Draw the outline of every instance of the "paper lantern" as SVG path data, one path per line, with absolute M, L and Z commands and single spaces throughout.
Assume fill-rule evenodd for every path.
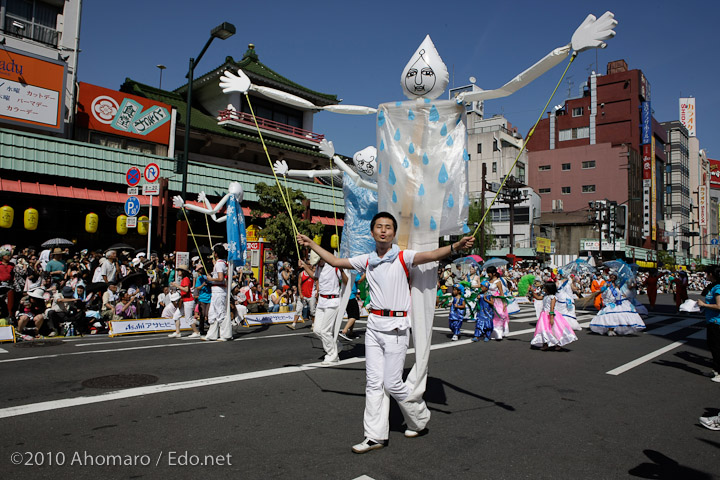
M 320 235 L 315 235 L 315 238 L 314 236 L 313 240 L 316 244 L 320 245 L 322 241 L 322 236 Z
M 6 205 L 0 208 L 0 228 L 9 228 L 12 226 L 14 218 L 14 209 L 11 207 Z
M 143 215 L 138 218 L 137 225 L 137 230 L 138 234 L 143 235 L 147 235 L 149 228 L 149 221 L 148 217 Z
M 339 237 L 337 234 L 333 234 L 331 238 L 331 248 L 336 249 L 339 247 Z
M 37 210 L 33 208 L 29 208 L 24 211 L 24 229 L 33 231 L 37 229 L 39 219 L 39 215 Z
M 124 235 L 128 233 L 127 220 L 127 216 L 125 215 L 121 215 L 117 217 L 116 224 L 116 230 L 119 235 Z
M 91 233 L 97 233 L 99 219 L 98 215 L 94 213 L 90 213 L 86 215 L 85 224 L 85 228 L 86 232 Z

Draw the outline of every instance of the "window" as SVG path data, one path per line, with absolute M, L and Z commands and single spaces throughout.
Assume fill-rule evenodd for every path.
M 584 107 L 577 107 L 572 109 L 572 117 L 576 117 L 583 116 L 584 111 Z
M 480 154 L 482 153 L 482 145 L 483 144 L 479 143 L 477 145 L 477 153 Z
M 493 140 L 493 151 L 500 151 L 500 149 L 498 144 L 498 140 L 499 139 L 495 138 Z
M 589 138 L 589 127 L 580 127 L 576 128 L 560 130 L 558 135 L 559 141 L 563 141 L 576 139 Z
M 571 164 L 569 163 L 563 163 L 562 165 L 562 169 L 563 171 L 567 171 L 571 170 Z
M 565 186 L 567 187 L 562 187 L 562 194 L 570 194 L 571 192 L 571 187 L 569 186 Z
M 497 162 L 492 162 L 492 173 L 497 173 Z
M 547 194 L 551 193 L 551 188 L 540 188 L 539 191 L 540 194 Z
M 551 165 L 540 165 L 538 168 L 539 171 L 546 171 L 551 170 Z
M 594 193 L 596 190 L 595 185 L 583 185 L 582 188 L 582 193 Z
M 11 34 L 32 39 L 36 41 L 54 46 L 57 46 L 58 37 L 57 24 L 57 18 L 62 12 L 62 7 L 55 6 L 39 0 L 7 0 L 4 31 Z
M 594 161 L 586 161 L 582 162 L 582 168 L 585 169 L 590 169 L 595 168 L 595 163 L 597 163 L 593 160 Z

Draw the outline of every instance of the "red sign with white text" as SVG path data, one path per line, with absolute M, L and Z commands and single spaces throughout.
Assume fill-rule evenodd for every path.
M 642 145 L 643 151 L 643 180 L 650 180 L 652 176 L 652 159 L 651 144 Z
M 108 89 L 79 81 L 78 108 L 77 122 L 81 128 L 124 136 L 159 144 L 169 145 L 172 106 L 142 97 Z
M 708 159 L 710 165 L 709 170 L 710 168 L 710 185 L 711 189 L 720 189 L 720 160 Z

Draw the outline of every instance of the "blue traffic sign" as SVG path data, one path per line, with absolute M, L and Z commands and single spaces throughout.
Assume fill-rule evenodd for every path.
M 141 173 L 138 167 L 131 167 L 126 174 L 126 181 L 129 186 L 132 187 L 136 186 L 140 181 L 141 177 Z
M 717 238 L 713 238 L 710 243 L 713 245 L 718 245 L 719 243 L 718 239 Z
M 125 215 L 132 217 L 136 217 L 140 210 L 140 202 L 138 198 L 131 195 L 126 201 L 124 207 Z

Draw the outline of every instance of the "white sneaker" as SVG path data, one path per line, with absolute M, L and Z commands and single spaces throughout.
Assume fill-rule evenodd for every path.
M 337 358 L 333 360 L 327 360 L 327 359 L 320 363 L 324 366 L 329 366 L 338 365 L 339 363 L 339 358 Z
M 711 378 L 711 381 L 715 382 L 720 383 L 720 374 L 716 374 L 715 376 Z
M 452 341 L 457 341 L 459 339 L 458 335 L 453 335 L 453 336 L 451 340 Z
M 699 417 L 699 421 L 701 425 L 711 430 L 720 431 L 720 416 L 714 416 L 712 417 Z
M 611 330 L 609 331 L 608 331 L 607 335 L 610 336 L 617 336 L 617 333 L 615 331 Z
M 180 338 L 181 336 L 181 334 L 176 332 L 173 333 L 168 335 L 169 338 Z
M 425 429 L 419 431 L 408 429 L 405 430 L 404 435 L 407 438 L 414 438 L 423 435 L 427 434 L 428 431 L 426 427 Z
M 196 338 L 200 338 L 201 336 L 202 335 L 198 332 L 195 332 L 193 333 L 187 337 L 185 338 L 192 338 L 190 339 Z
M 371 439 L 365 438 L 362 443 L 357 444 L 352 447 L 352 451 L 355 453 L 362 454 L 372 450 L 379 449 L 385 447 L 384 442 L 377 442 Z
M 226 339 L 221 337 L 215 340 L 216 341 L 221 342 L 225 342 L 229 340 Z

